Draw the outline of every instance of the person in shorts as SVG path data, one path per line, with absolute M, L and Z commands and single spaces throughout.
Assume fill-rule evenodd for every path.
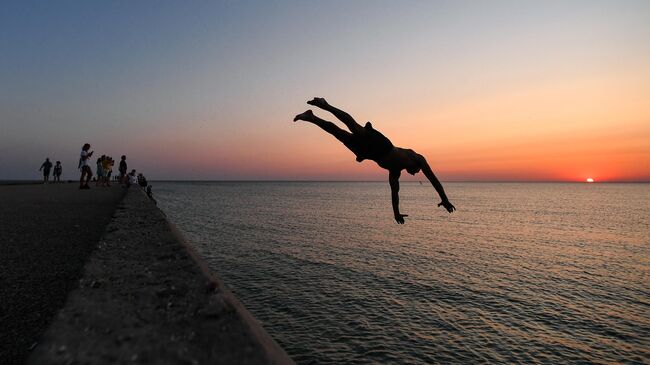
M 50 158 L 46 158 L 46 159 L 39 169 L 39 171 L 43 171 L 43 182 L 44 184 L 49 182 L 49 178 L 51 169 L 52 168 L 52 164 L 49 159 Z
M 109 156 L 104 156 L 103 161 L 102 159 L 103 180 L 102 185 L 107 186 L 111 186 L 110 183 L 110 178 L 112 169 L 111 164 L 111 160 L 113 159 Z
M 374 161 L 381 167 L 389 171 L 389 182 L 391 190 L 392 205 L 395 219 L 398 224 L 404 224 L 404 217 L 408 216 L 399 212 L 399 180 L 402 169 L 413 175 L 421 171 L 429 180 L 441 199 L 438 207 L 443 206 L 450 214 L 456 209 L 447 197 L 442 185 L 435 175 L 424 157 L 411 149 L 402 148 L 394 146 L 388 138 L 374 128 L 369 121 L 363 126 L 357 123 L 351 115 L 331 105 L 323 98 L 316 97 L 307 103 L 332 113 L 336 117 L 345 124 L 349 132 L 340 128 L 333 123 L 322 119 L 313 114 L 312 109 L 295 116 L 294 122 L 299 120 L 309 122 L 319 127 L 333 136 L 341 142 L 356 155 L 356 161 L 361 162 L 366 159 Z
M 88 184 L 92 177 L 92 171 L 90 167 L 88 162 L 94 151 L 88 152 L 91 146 L 91 145 L 87 143 L 83 145 L 80 155 L 79 166 L 81 171 L 80 184 L 79 189 L 90 189 Z

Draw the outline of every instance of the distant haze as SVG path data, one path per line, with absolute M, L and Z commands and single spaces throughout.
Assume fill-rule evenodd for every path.
M 650 1 L 581 1 L 187 1 L 3 1 L 0 18 L 0 179 L 39 178 L 38 169 L 45 158 L 62 161 L 66 180 L 79 177 L 76 168 L 81 144 L 90 142 L 97 154 L 127 155 L 129 164 L 152 179 L 385 180 L 387 174 L 370 161 L 359 164 L 345 147 L 312 124 L 291 121 L 294 115 L 310 108 L 304 101 L 320 95 L 351 113 L 361 124 L 369 120 L 398 146 L 409 147 L 425 155 L 441 180 L 488 180 L 643 181 L 650 181 Z M 333 115 L 314 110 L 319 116 L 334 121 Z

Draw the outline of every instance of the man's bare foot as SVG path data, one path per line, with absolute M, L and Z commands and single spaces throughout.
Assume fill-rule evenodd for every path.
M 319 97 L 314 97 L 313 99 L 307 102 L 308 104 L 321 108 L 328 106 L 328 105 L 327 101 L 323 98 Z
M 312 110 L 308 110 L 304 112 L 295 116 L 293 120 L 294 122 L 299 120 L 308 121 L 312 121 L 314 116 Z

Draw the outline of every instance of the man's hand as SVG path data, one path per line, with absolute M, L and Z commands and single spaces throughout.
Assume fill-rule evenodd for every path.
M 396 222 L 399 224 L 403 224 L 405 223 L 404 218 L 405 217 L 409 216 L 408 215 L 396 213 L 394 217 L 395 217 Z
M 444 200 L 438 204 L 438 207 L 442 206 L 450 213 L 451 213 L 456 210 L 455 206 L 452 204 L 447 200 Z

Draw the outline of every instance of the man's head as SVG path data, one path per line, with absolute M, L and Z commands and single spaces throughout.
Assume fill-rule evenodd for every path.
M 413 166 L 415 167 L 410 167 L 406 169 L 409 174 L 414 175 L 419 172 L 420 172 L 421 168 L 420 166 Z
M 87 143 L 85 143 L 82 148 L 82 150 L 86 151 L 90 149 L 91 145 Z
M 121 158 L 121 160 L 126 160 L 126 156 L 124 155 L 122 155 Z
M 49 162 L 49 158 L 46 158 L 46 162 Z
M 60 161 L 56 161 L 56 164 L 59 165 L 62 163 Z
M 423 156 L 417 153 L 411 149 L 407 149 L 402 151 L 404 151 L 408 157 L 408 162 L 404 165 L 407 165 L 404 167 L 409 174 L 414 175 L 421 171 L 424 161 L 425 161 Z

